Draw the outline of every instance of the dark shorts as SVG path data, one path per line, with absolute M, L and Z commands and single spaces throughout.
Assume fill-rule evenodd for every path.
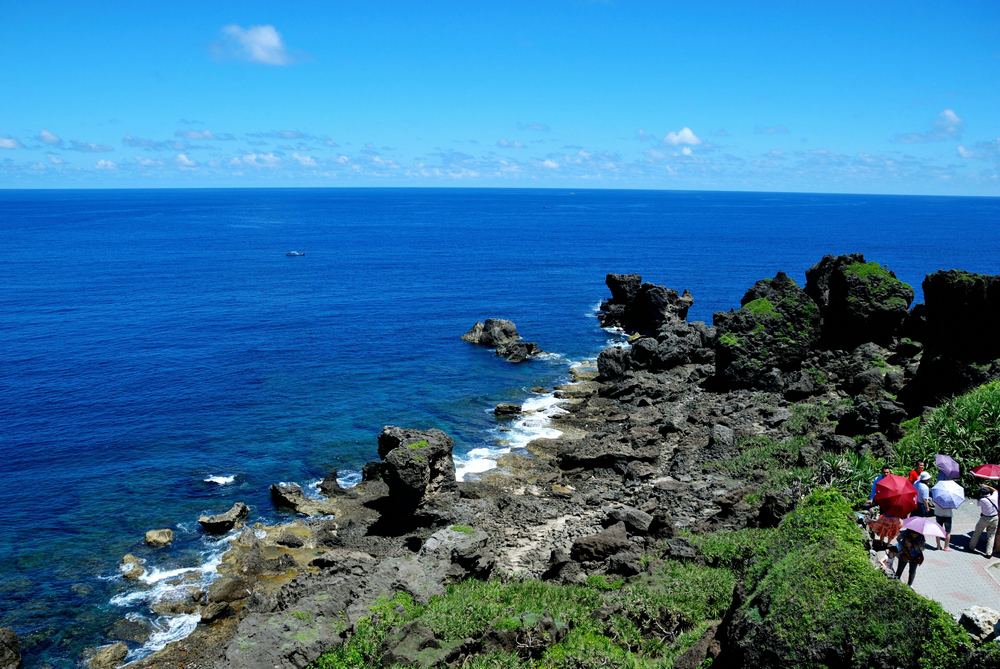
M 952 517 L 935 516 L 935 520 L 944 528 L 946 532 L 951 532 L 952 528 Z

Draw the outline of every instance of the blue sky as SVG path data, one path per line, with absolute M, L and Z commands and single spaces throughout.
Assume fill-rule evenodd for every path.
M 582 1 L 464 2 L 222 2 L 120 3 L 0 2 L 4 36 L 0 43 L 0 188 L 306 186 L 465 186 L 638 188 L 1000 195 L 1000 2 L 588 2 Z

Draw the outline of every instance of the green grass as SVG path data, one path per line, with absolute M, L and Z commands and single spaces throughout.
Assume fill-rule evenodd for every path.
M 484 581 L 471 580 L 447 587 L 447 594 L 420 607 L 406 594 L 379 601 L 370 607 L 372 614 L 360 622 L 344 644 L 330 649 L 311 665 L 313 669 L 374 669 L 380 665 L 382 643 L 392 629 L 414 620 L 431 628 L 442 642 L 481 637 L 490 626 L 513 631 L 542 614 L 572 624 L 566 639 L 548 649 L 538 661 L 496 654 L 475 656 L 464 666 L 524 669 L 543 667 L 562 668 L 593 666 L 631 667 L 635 669 L 669 668 L 675 656 L 692 646 L 711 622 L 722 617 L 729 605 L 735 583 L 731 570 L 669 561 L 654 574 L 643 574 L 626 584 L 624 579 L 593 579 L 586 585 L 554 585 L 538 581 L 501 578 Z M 659 625 L 666 619 L 681 621 L 681 634 L 661 634 Z M 590 617 L 594 609 L 602 606 L 621 607 L 605 621 Z
M 468 526 L 459 526 L 455 525 L 457 526 L 452 526 L 449 528 L 453 531 L 462 533 L 467 534 L 474 534 L 475 530 Z
M 903 424 L 905 434 L 894 446 L 893 464 L 899 469 L 912 468 L 917 461 L 926 461 L 929 469 L 933 469 L 934 455 L 938 453 L 950 455 L 961 465 L 964 483 L 971 487 L 976 481 L 968 472 L 979 464 L 1000 462 L 1000 381 L 994 381 L 950 400 L 922 419 L 914 419 Z
M 421 440 L 416 442 L 415 442 L 406 446 L 407 449 L 418 449 L 423 448 L 429 446 L 428 442 L 425 440 Z
M 896 279 L 890 275 L 890 273 L 875 261 L 871 261 L 867 263 L 855 263 L 844 267 L 844 271 L 849 274 L 853 275 L 866 280 L 873 276 L 895 281 Z
M 772 302 L 766 298 L 759 298 L 745 304 L 742 308 L 757 316 L 774 314 L 777 313 L 775 308 Z
M 741 341 L 735 334 L 728 332 L 724 332 L 719 338 L 719 342 L 724 345 L 728 346 L 737 347 L 741 346 Z

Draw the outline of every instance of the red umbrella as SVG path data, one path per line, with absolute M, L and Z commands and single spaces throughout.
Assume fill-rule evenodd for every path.
M 992 479 L 996 480 L 1000 478 L 1000 466 L 993 464 L 985 464 L 974 468 L 970 471 L 973 475 L 981 478 Z
M 911 482 L 906 477 L 890 474 L 876 483 L 876 494 L 874 499 L 884 514 L 891 515 L 899 518 L 903 518 L 916 509 L 918 492 Z

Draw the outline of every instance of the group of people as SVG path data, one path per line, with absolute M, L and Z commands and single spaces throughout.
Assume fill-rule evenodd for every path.
M 911 529 L 902 529 L 902 519 L 888 514 L 883 514 L 875 521 L 868 524 L 887 548 L 887 557 L 881 562 L 889 576 L 900 579 L 905 568 L 909 565 L 908 584 L 912 586 L 917 566 L 923 563 L 926 540 L 923 534 Z M 933 515 L 936 521 L 945 531 L 945 538 L 935 537 L 937 550 L 950 551 L 953 509 L 935 505 L 930 486 L 931 474 L 925 470 L 926 462 L 918 462 L 916 468 L 909 473 L 909 479 L 917 491 L 917 507 L 909 516 L 928 517 Z M 1000 550 L 1000 535 L 997 531 L 1000 514 L 1000 494 L 997 489 L 983 484 L 974 495 L 980 508 L 980 518 L 966 550 L 976 553 L 981 536 L 985 532 L 987 536 L 985 555 L 988 559 Z M 874 502 L 878 482 L 891 474 L 890 467 L 883 467 L 881 475 L 873 481 L 869 503 Z

